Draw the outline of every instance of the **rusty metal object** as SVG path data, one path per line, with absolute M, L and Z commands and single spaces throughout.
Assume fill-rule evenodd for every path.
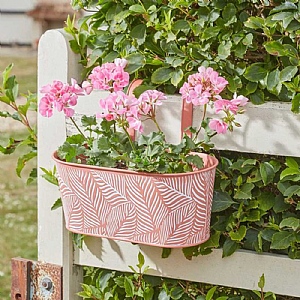
M 11 300 L 63 300 L 62 289 L 62 267 L 57 265 L 46 263 L 32 261 L 20 258 L 13 258 L 12 261 L 12 279 Z
M 32 262 L 28 260 L 20 258 L 13 258 L 11 261 L 12 276 L 11 295 L 11 300 L 30 300 L 30 272 L 32 264 Z

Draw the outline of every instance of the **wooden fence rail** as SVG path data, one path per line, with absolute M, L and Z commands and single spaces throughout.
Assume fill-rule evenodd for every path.
M 186 260 L 180 249 L 174 250 L 168 259 L 161 259 L 161 249 L 153 247 L 90 237 L 86 238 L 83 250 L 73 249 L 70 234 L 64 229 L 64 222 L 61 210 L 50 211 L 52 204 L 60 196 L 57 188 L 49 184 L 39 176 L 38 185 L 38 238 L 39 260 L 63 266 L 63 282 L 64 300 L 79 299 L 74 296 L 79 289 L 82 281 L 82 270 L 80 266 L 87 265 L 123 271 L 129 271 L 128 266 L 137 264 L 137 255 L 140 250 L 145 256 L 146 264 L 150 266 L 149 274 L 248 289 L 257 289 L 257 283 L 260 277 L 264 272 L 266 280 L 265 290 L 274 292 L 278 294 L 296 296 L 300 297 L 300 260 L 292 260 L 282 255 L 262 254 L 241 250 L 226 258 L 222 258 L 222 250 L 216 250 L 210 255 L 195 258 L 191 261 Z M 274 103 L 268 103 L 258 107 L 250 105 L 246 114 L 240 117 L 241 128 L 234 133 L 234 139 L 230 136 L 219 137 L 216 143 L 216 148 L 244 152 L 282 155 L 289 156 L 300 156 L 300 115 L 295 115 L 290 112 L 290 104 Z M 62 30 L 50 30 L 43 35 L 39 43 L 38 66 L 38 86 L 41 87 L 55 79 L 67 82 L 71 77 L 79 78 L 80 68 L 77 56 L 69 49 L 68 38 Z M 38 166 L 51 169 L 54 164 L 51 158 L 52 153 L 64 140 L 66 136 L 66 123 L 63 114 L 56 114 L 50 119 L 38 117 L 38 138 L 39 146 Z M 161 125 L 167 132 L 170 140 L 176 141 L 179 137 L 181 103 L 176 96 L 170 98 L 171 105 L 165 108 L 160 117 Z M 78 109 L 80 113 L 93 114 L 98 108 L 98 94 L 94 93 L 89 96 L 79 100 Z

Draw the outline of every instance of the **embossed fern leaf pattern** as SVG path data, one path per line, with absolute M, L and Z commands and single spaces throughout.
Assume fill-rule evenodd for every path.
M 120 174 L 95 169 L 79 168 L 68 169 L 62 165 L 58 167 L 60 175 L 59 179 L 61 192 L 66 204 L 64 206 L 69 230 L 83 232 L 87 234 L 149 244 L 153 243 L 170 247 L 187 243 L 196 244 L 199 238 L 203 240 L 209 237 L 209 224 L 207 224 L 206 215 L 213 189 L 214 171 L 210 170 L 203 174 L 178 177 L 174 181 L 172 177 L 155 176 L 144 176 L 140 174 Z M 83 228 L 79 228 L 82 223 Z

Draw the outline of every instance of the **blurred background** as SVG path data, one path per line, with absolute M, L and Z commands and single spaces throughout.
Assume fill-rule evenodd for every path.
M 16 75 L 21 94 L 29 91 L 33 93 L 37 92 L 37 50 L 39 38 L 47 29 L 62 28 L 68 15 L 72 16 L 74 12 L 70 5 L 70 0 L 0 0 L 0 55 L 0 73 L 10 64 L 14 64 L 12 75 Z M 28 173 L 36 162 L 32 162 L 24 170 L 20 179 L 17 175 L 15 169 L 21 149 L 15 153 L 8 155 L 0 154 L 0 300 L 10 300 L 10 294 L 11 279 L 10 260 L 14 257 L 20 257 L 37 260 L 37 189 L 35 182 L 27 186 L 26 181 Z M 10 134 L 14 133 L 14 138 L 22 137 L 26 133 L 26 129 L 14 121 L 8 118 L 0 118 L 0 145 L 7 145 Z M 7 110 L 7 106 L 0 101 L 0 112 Z M 36 122 L 36 115 L 30 115 L 32 124 Z M 22 96 L 18 101 L 22 102 Z

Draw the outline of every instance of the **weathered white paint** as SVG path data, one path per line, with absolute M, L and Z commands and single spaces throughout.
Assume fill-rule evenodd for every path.
M 35 4 L 36 4 L 38 0 L 0 0 L 0 7 L 1 11 L 9 10 L 12 11 L 27 11 L 33 8 Z
M 73 265 L 73 251 L 71 235 L 65 230 L 62 211 L 58 210 L 51 212 L 51 207 L 56 199 L 59 198 L 59 193 L 56 187 L 49 185 L 46 181 L 41 179 L 42 172 L 39 168 L 38 193 L 38 256 L 39 260 L 64 266 L 63 280 L 64 300 L 80 299 L 74 295 L 79 289 L 79 282 L 82 282 L 82 269 Z M 78 57 L 72 53 L 68 46 L 68 41 L 60 30 L 52 30 L 45 33 L 42 37 L 39 45 L 38 66 L 38 86 L 40 87 L 56 79 L 64 82 L 69 81 L 71 77 L 78 77 L 79 68 L 77 66 Z M 66 135 L 65 130 L 64 119 L 62 115 L 57 114 L 52 118 L 48 119 L 44 118 L 38 118 L 38 146 L 39 150 L 38 161 L 38 166 L 42 166 L 47 169 L 53 169 L 53 164 L 51 158 L 52 153 L 63 141 Z
M 142 251 L 151 274 L 249 289 L 256 289 L 259 278 L 264 272 L 266 279 L 266 289 L 283 295 L 300 296 L 300 260 L 292 260 L 284 256 L 241 251 L 227 258 L 221 258 L 221 250 L 215 250 L 211 255 L 194 258 L 191 262 L 186 260 L 180 250 L 174 250 L 170 258 L 166 259 L 160 259 L 161 249 L 159 248 L 87 237 L 83 252 L 76 249 L 73 253 L 69 234 L 65 230 L 61 211 L 50 212 L 50 208 L 59 195 L 56 187 L 51 186 L 39 176 L 38 182 L 39 186 L 38 196 L 39 210 L 39 260 L 60 264 L 64 266 L 64 300 L 71 300 L 80 280 L 80 274 L 74 274 L 73 265 L 90 265 L 123 271 L 129 271 L 128 265 L 136 265 L 138 251 Z M 227 135 L 219 138 L 216 142 L 216 148 L 258 153 L 264 153 L 299 156 L 300 116 L 291 113 L 289 104 L 268 103 L 258 107 L 251 105 L 247 108 L 247 113 L 239 118 L 243 127 L 234 133 L 234 141 Z M 67 39 L 63 31 L 50 30 L 41 38 L 39 49 L 39 87 L 50 82 L 54 79 L 66 81 L 73 77 L 79 79 L 79 72 L 78 57 L 69 50 Z M 39 167 L 52 168 L 51 154 L 64 139 L 66 135 L 65 121 L 62 115 L 57 114 L 52 118 L 48 119 L 38 116 L 39 153 L 38 162 Z M 179 140 L 180 118 L 180 100 L 176 97 L 172 96 L 159 117 L 163 129 L 167 131 L 168 139 L 174 142 Z M 101 93 L 97 92 L 78 101 L 77 112 L 87 114 L 94 114 L 98 109 L 98 103 Z M 200 113 L 195 110 L 195 120 Z

